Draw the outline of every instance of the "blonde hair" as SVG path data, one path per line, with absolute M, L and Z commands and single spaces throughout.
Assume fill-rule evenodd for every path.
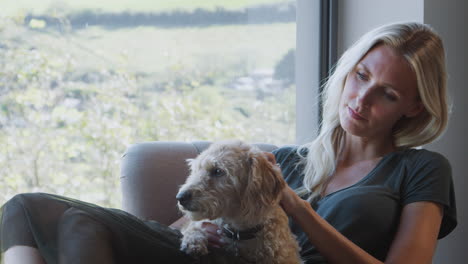
M 338 108 L 347 75 L 372 48 L 381 44 L 391 47 L 407 60 L 416 75 L 419 96 L 424 108 L 420 114 L 412 118 L 403 118 L 394 125 L 393 134 L 396 147 L 401 149 L 419 146 L 431 142 L 441 135 L 447 126 L 448 116 L 448 108 L 446 86 L 445 54 L 442 41 L 432 28 L 424 24 L 416 23 L 398 23 L 381 26 L 362 36 L 356 43 L 345 52 L 337 63 L 334 71 L 325 84 L 322 96 L 324 101 L 321 131 L 315 140 L 298 148 L 298 154 L 307 149 L 307 156 L 303 156 L 304 174 L 303 188 L 297 190 L 300 195 L 310 194 L 309 201 L 322 193 L 326 180 L 335 172 L 337 155 L 344 138 L 344 132 L 340 125 Z

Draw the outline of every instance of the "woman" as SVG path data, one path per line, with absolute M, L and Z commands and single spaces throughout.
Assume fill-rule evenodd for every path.
M 297 150 L 281 149 L 276 152 L 276 158 L 281 164 L 286 181 L 294 188 L 302 188 L 302 194 L 308 198 L 308 202 L 303 202 L 290 188 L 285 191 L 282 202 L 283 207 L 294 220 L 293 230 L 300 227 L 305 234 L 299 234 L 303 249 L 303 254 L 318 259 L 324 258 L 330 263 L 431 263 L 437 240 L 452 231 L 456 224 L 455 201 L 450 166 L 447 160 L 439 154 L 425 150 L 410 149 L 433 141 L 442 133 L 447 124 L 446 81 L 444 54 L 441 40 L 429 27 L 419 24 L 395 24 L 381 27 L 367 34 L 344 54 L 326 86 L 323 125 L 320 135 L 314 142 Z M 304 169 L 293 167 L 294 161 L 303 161 Z M 300 175 L 304 171 L 303 181 Z
M 323 123 L 320 134 L 312 143 L 298 148 L 280 148 L 271 155 L 272 162 L 278 162 L 290 187 L 284 190 L 281 205 L 293 220 L 291 226 L 302 247 L 302 256 L 307 263 L 431 263 L 437 240 L 451 232 L 456 225 L 456 213 L 449 161 L 439 154 L 424 150 L 411 149 L 435 140 L 443 131 L 447 125 L 446 80 L 444 53 L 441 39 L 427 26 L 416 23 L 384 25 L 365 35 L 343 55 L 326 85 Z M 43 263 L 43 258 L 52 263 L 94 263 L 155 263 L 220 263 L 226 260 L 222 250 L 223 243 L 217 226 L 206 224 L 213 252 L 202 259 L 191 258 L 178 250 L 180 233 L 157 223 L 140 221 L 122 211 L 102 208 L 63 197 L 41 194 L 23 194 L 15 197 L 4 206 L 1 233 L 2 250 L 5 254 L 6 263 Z

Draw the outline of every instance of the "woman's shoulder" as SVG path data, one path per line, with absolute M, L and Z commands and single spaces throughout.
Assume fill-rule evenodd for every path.
M 430 201 L 438 203 L 444 206 L 444 216 L 439 234 L 439 238 L 444 237 L 454 229 L 457 224 L 456 213 L 455 191 L 452 176 L 452 170 L 448 159 L 440 153 L 425 149 L 409 149 L 400 153 L 402 162 L 407 165 L 404 169 L 406 172 L 403 177 L 401 192 L 401 203 L 404 205 L 414 202 L 423 201 Z
M 275 156 L 276 160 L 280 167 L 284 178 L 289 186 L 294 189 L 296 189 L 302 186 L 303 178 L 303 168 L 307 150 L 297 145 L 286 145 L 288 146 L 283 146 L 272 152 Z
M 272 151 L 273 154 L 275 154 L 275 156 L 280 156 L 287 155 L 293 152 L 296 152 L 299 146 L 295 145 L 284 145 Z
M 434 166 L 450 167 L 450 163 L 448 159 L 442 154 L 438 152 L 426 149 L 418 148 L 410 148 L 398 152 L 401 160 L 406 161 L 406 163 L 412 167 L 422 167 L 426 166 L 430 164 Z
M 302 147 L 297 145 L 285 145 L 271 152 L 274 154 L 276 159 L 279 164 L 283 163 L 286 161 L 298 161 L 302 158 L 307 156 L 307 152 L 308 152 L 307 148 Z
M 408 149 L 401 153 L 401 157 L 400 161 L 403 165 L 399 171 L 404 171 L 405 173 L 400 174 L 404 188 L 402 189 L 406 196 L 415 198 L 429 194 L 440 193 L 445 194 L 450 193 L 453 185 L 452 174 L 452 169 L 448 160 L 445 156 L 437 152 L 425 149 Z M 412 198 L 406 199 L 407 202 L 412 200 Z

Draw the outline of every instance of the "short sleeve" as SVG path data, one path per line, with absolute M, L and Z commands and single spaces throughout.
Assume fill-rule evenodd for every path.
M 444 237 L 450 233 L 457 225 L 456 214 L 456 203 L 451 168 L 449 161 L 441 154 L 425 150 L 420 150 L 413 156 L 409 162 L 408 173 L 404 183 L 401 198 L 402 205 L 420 201 L 429 201 L 441 204 L 444 208 L 444 213 L 439 234 L 439 239 Z

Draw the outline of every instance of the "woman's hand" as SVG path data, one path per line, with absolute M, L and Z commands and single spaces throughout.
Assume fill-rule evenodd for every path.
M 202 222 L 202 227 L 206 232 L 207 237 L 209 246 L 217 248 L 220 248 L 224 246 L 226 242 L 223 238 L 223 233 L 220 227 L 210 222 Z
M 297 210 L 303 210 L 305 204 L 305 206 L 309 205 L 307 202 L 302 199 L 287 185 L 286 186 L 282 191 L 280 204 L 285 212 L 289 215 L 293 217 Z M 270 162 L 275 166 L 279 166 L 276 162 L 275 156 L 272 153 L 268 152 L 264 152 L 269 162 Z
M 300 210 L 304 210 L 306 205 L 307 206 L 309 205 L 306 201 L 301 198 L 295 193 L 293 189 L 288 186 L 286 186 L 283 190 L 281 196 L 280 204 L 283 209 L 286 213 L 287 214 L 294 217 L 295 214 Z

